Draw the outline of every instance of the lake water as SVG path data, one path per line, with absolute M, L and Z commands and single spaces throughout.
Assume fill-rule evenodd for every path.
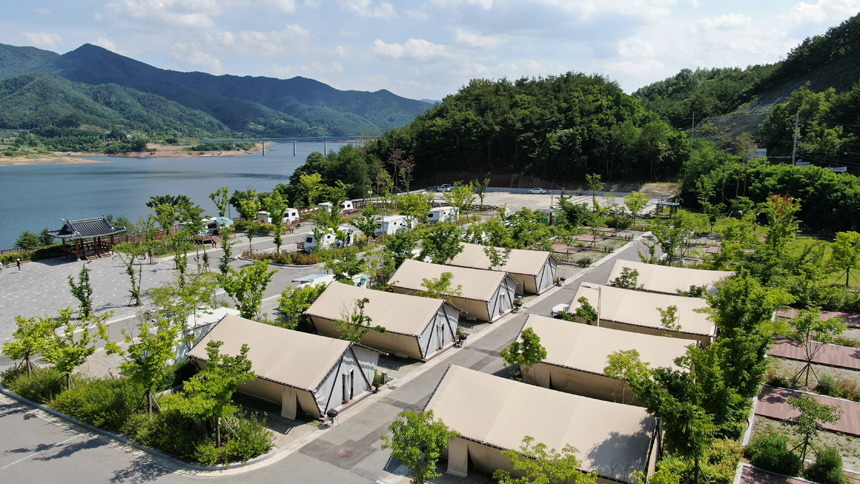
M 207 215 L 218 215 L 209 195 L 221 186 L 229 186 L 231 191 L 251 187 L 261 192 L 269 191 L 280 183 L 288 183 L 289 176 L 314 151 L 323 152 L 324 144 L 320 142 L 299 142 L 294 156 L 292 142 L 268 146 L 264 157 L 260 152 L 247 155 L 168 158 L 89 157 L 106 163 L 0 166 L 0 248 L 11 248 L 19 234 L 27 229 L 37 233 L 44 228 L 57 229 L 62 226 L 62 219 L 82 219 L 104 215 L 125 216 L 133 221 L 152 212 L 146 205 L 152 195 L 185 194 L 204 209 Z M 328 142 L 328 150 L 336 150 L 347 143 Z

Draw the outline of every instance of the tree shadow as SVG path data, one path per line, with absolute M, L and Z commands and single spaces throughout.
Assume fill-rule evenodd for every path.
M 116 483 L 141 483 L 153 481 L 174 471 L 155 462 L 146 456 L 139 456 L 126 468 L 115 471 L 113 476 L 109 482 Z
M 29 412 L 29 410 L 13 403 L 0 405 L 0 418 L 7 416 L 19 414 Z M 31 417 L 25 416 L 25 420 L 26 419 Z
M 48 450 L 49 448 L 58 447 L 60 448 L 59 452 L 49 455 L 35 457 L 31 460 L 38 461 L 49 461 L 64 458 L 83 450 L 95 449 L 95 448 L 107 445 L 105 441 L 97 437 L 93 437 L 86 440 L 67 444 L 52 444 L 43 450 Z
M 593 446 L 587 454 L 587 458 L 591 465 L 585 471 L 590 472 L 595 472 L 604 477 L 623 482 L 627 482 L 634 471 L 646 471 L 648 448 L 651 442 L 651 434 L 645 430 L 632 434 L 621 434 L 617 432 L 611 432 L 605 440 Z M 645 420 L 651 417 L 646 417 L 642 422 L 644 426 L 653 427 L 653 419 L 650 426 Z
M 779 404 L 788 403 L 788 398 L 793 394 L 790 390 L 771 387 L 764 385 L 761 391 L 758 398 L 760 402 L 771 404 Z

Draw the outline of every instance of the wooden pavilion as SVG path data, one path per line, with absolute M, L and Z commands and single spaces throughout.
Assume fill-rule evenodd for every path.
M 61 229 L 47 232 L 53 237 L 61 239 L 67 253 L 80 260 L 98 258 L 110 255 L 112 247 L 116 244 L 116 235 L 126 231 L 126 227 L 114 227 L 103 214 L 101 217 L 77 220 L 64 219 L 64 225 Z

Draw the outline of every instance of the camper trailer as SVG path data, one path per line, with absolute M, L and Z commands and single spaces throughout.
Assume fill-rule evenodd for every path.
M 355 210 L 354 203 L 350 199 L 340 203 L 341 213 L 344 213 L 349 212 Z
M 452 222 L 456 220 L 459 211 L 455 208 L 450 206 L 441 206 L 432 208 L 431 207 L 427 220 L 429 223 L 448 222 Z
M 299 213 L 297 209 L 293 208 L 287 208 L 284 215 L 282 223 L 287 224 L 294 222 L 299 220 Z M 273 223 L 270 212 L 266 211 L 258 211 L 257 214 L 256 221 L 267 224 L 271 224 Z
M 304 250 L 307 252 L 311 252 L 319 248 L 324 248 L 335 247 L 342 248 L 353 244 L 354 240 L 354 231 L 350 228 L 342 226 L 338 230 L 346 234 L 345 240 L 338 240 L 335 232 L 329 229 L 323 236 L 322 241 L 317 241 L 317 240 L 313 233 L 307 234 L 304 243 Z
M 401 215 L 390 215 L 388 216 L 384 216 L 376 222 L 377 227 L 374 232 L 374 236 L 380 236 L 384 234 L 388 235 L 392 235 L 396 233 L 405 231 L 413 228 L 413 224 L 411 220 L 405 216 Z

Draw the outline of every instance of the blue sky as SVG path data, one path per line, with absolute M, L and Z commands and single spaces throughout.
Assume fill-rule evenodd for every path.
M 572 71 L 601 74 L 615 81 L 627 92 L 677 73 L 681 68 L 741 66 L 776 62 L 806 37 L 820 34 L 860 11 L 860 0 L 418 0 L 394 1 L 364 0 L 3 0 L 0 4 L 0 43 L 32 46 L 63 53 L 89 42 L 157 67 L 181 71 L 286 78 L 301 76 L 315 79 L 342 90 L 374 91 L 384 89 L 414 99 L 441 99 L 476 78 L 493 79 L 547 76 Z

